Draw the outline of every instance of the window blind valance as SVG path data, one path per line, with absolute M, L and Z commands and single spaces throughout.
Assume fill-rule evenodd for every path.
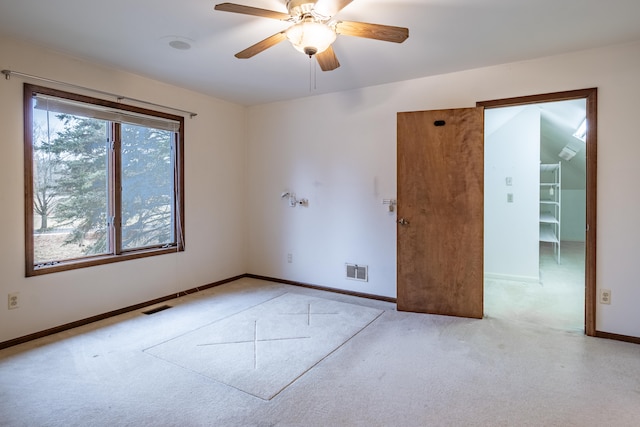
M 160 117 L 147 115 L 131 111 L 93 104 L 42 94 L 34 94 L 33 98 L 34 102 L 34 108 L 54 113 L 68 114 L 120 123 L 130 124 L 174 132 L 180 132 L 180 122 L 173 120 Z

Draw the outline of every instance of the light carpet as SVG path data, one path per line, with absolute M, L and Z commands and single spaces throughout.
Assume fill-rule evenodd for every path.
M 248 278 L 244 278 L 170 301 L 171 309 L 148 316 L 138 312 L 131 312 L 9 348 L 0 350 L 0 427 L 276 427 L 353 427 L 546 426 L 579 427 L 640 426 L 640 345 L 586 337 L 583 332 L 494 317 L 479 320 L 401 312 L 391 303 Z M 256 307 L 287 293 L 298 294 L 384 312 L 376 319 L 270 400 L 262 399 L 151 355 L 144 351 Z
M 244 311 L 146 349 L 146 353 L 229 386 L 265 400 L 270 400 L 315 365 L 350 339 L 382 314 L 381 310 L 319 298 L 291 293 L 286 293 Z

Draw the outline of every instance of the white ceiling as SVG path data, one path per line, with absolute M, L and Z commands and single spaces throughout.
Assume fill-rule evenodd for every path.
M 640 0 L 355 0 L 337 15 L 338 19 L 409 27 L 409 39 L 402 44 L 344 36 L 339 36 L 333 46 L 342 67 L 324 73 L 312 62 L 316 70 L 315 83 L 308 58 L 285 41 L 249 59 L 235 59 L 235 53 L 287 27 L 289 23 L 270 19 L 217 11 L 212 8 L 223 0 L 121 0 L 99 1 L 75 0 L 0 0 L 0 35 L 33 42 L 79 57 L 201 92 L 242 105 L 252 105 L 362 87 L 557 54 L 607 45 L 640 40 Z M 238 0 L 234 3 L 286 12 L 285 0 Z M 167 44 L 177 37 L 193 44 L 190 50 L 175 50 Z M 0 68 L 9 68 L 11 64 L 3 64 L 0 55 Z

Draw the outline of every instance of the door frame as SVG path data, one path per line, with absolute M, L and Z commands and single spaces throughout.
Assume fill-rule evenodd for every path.
M 596 244 L 597 228 L 596 224 L 597 208 L 597 88 L 589 88 L 576 90 L 535 95 L 476 102 L 476 106 L 485 108 L 485 109 L 563 101 L 581 99 L 586 99 L 586 118 L 588 123 L 586 137 L 586 219 L 585 242 L 585 335 L 590 336 L 596 336 Z

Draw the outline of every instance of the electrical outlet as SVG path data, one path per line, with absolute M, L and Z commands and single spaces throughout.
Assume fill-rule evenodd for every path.
M 600 295 L 599 302 L 602 304 L 611 304 L 611 290 L 607 289 L 601 289 L 600 291 Z
M 293 255 L 290 253 L 288 253 L 287 256 L 287 261 L 288 263 L 292 263 L 293 261 Z
M 513 203 L 513 193 L 507 193 L 507 202 L 509 203 Z
M 15 309 L 19 308 L 19 293 L 15 292 L 16 293 L 9 293 L 8 296 L 8 309 Z

